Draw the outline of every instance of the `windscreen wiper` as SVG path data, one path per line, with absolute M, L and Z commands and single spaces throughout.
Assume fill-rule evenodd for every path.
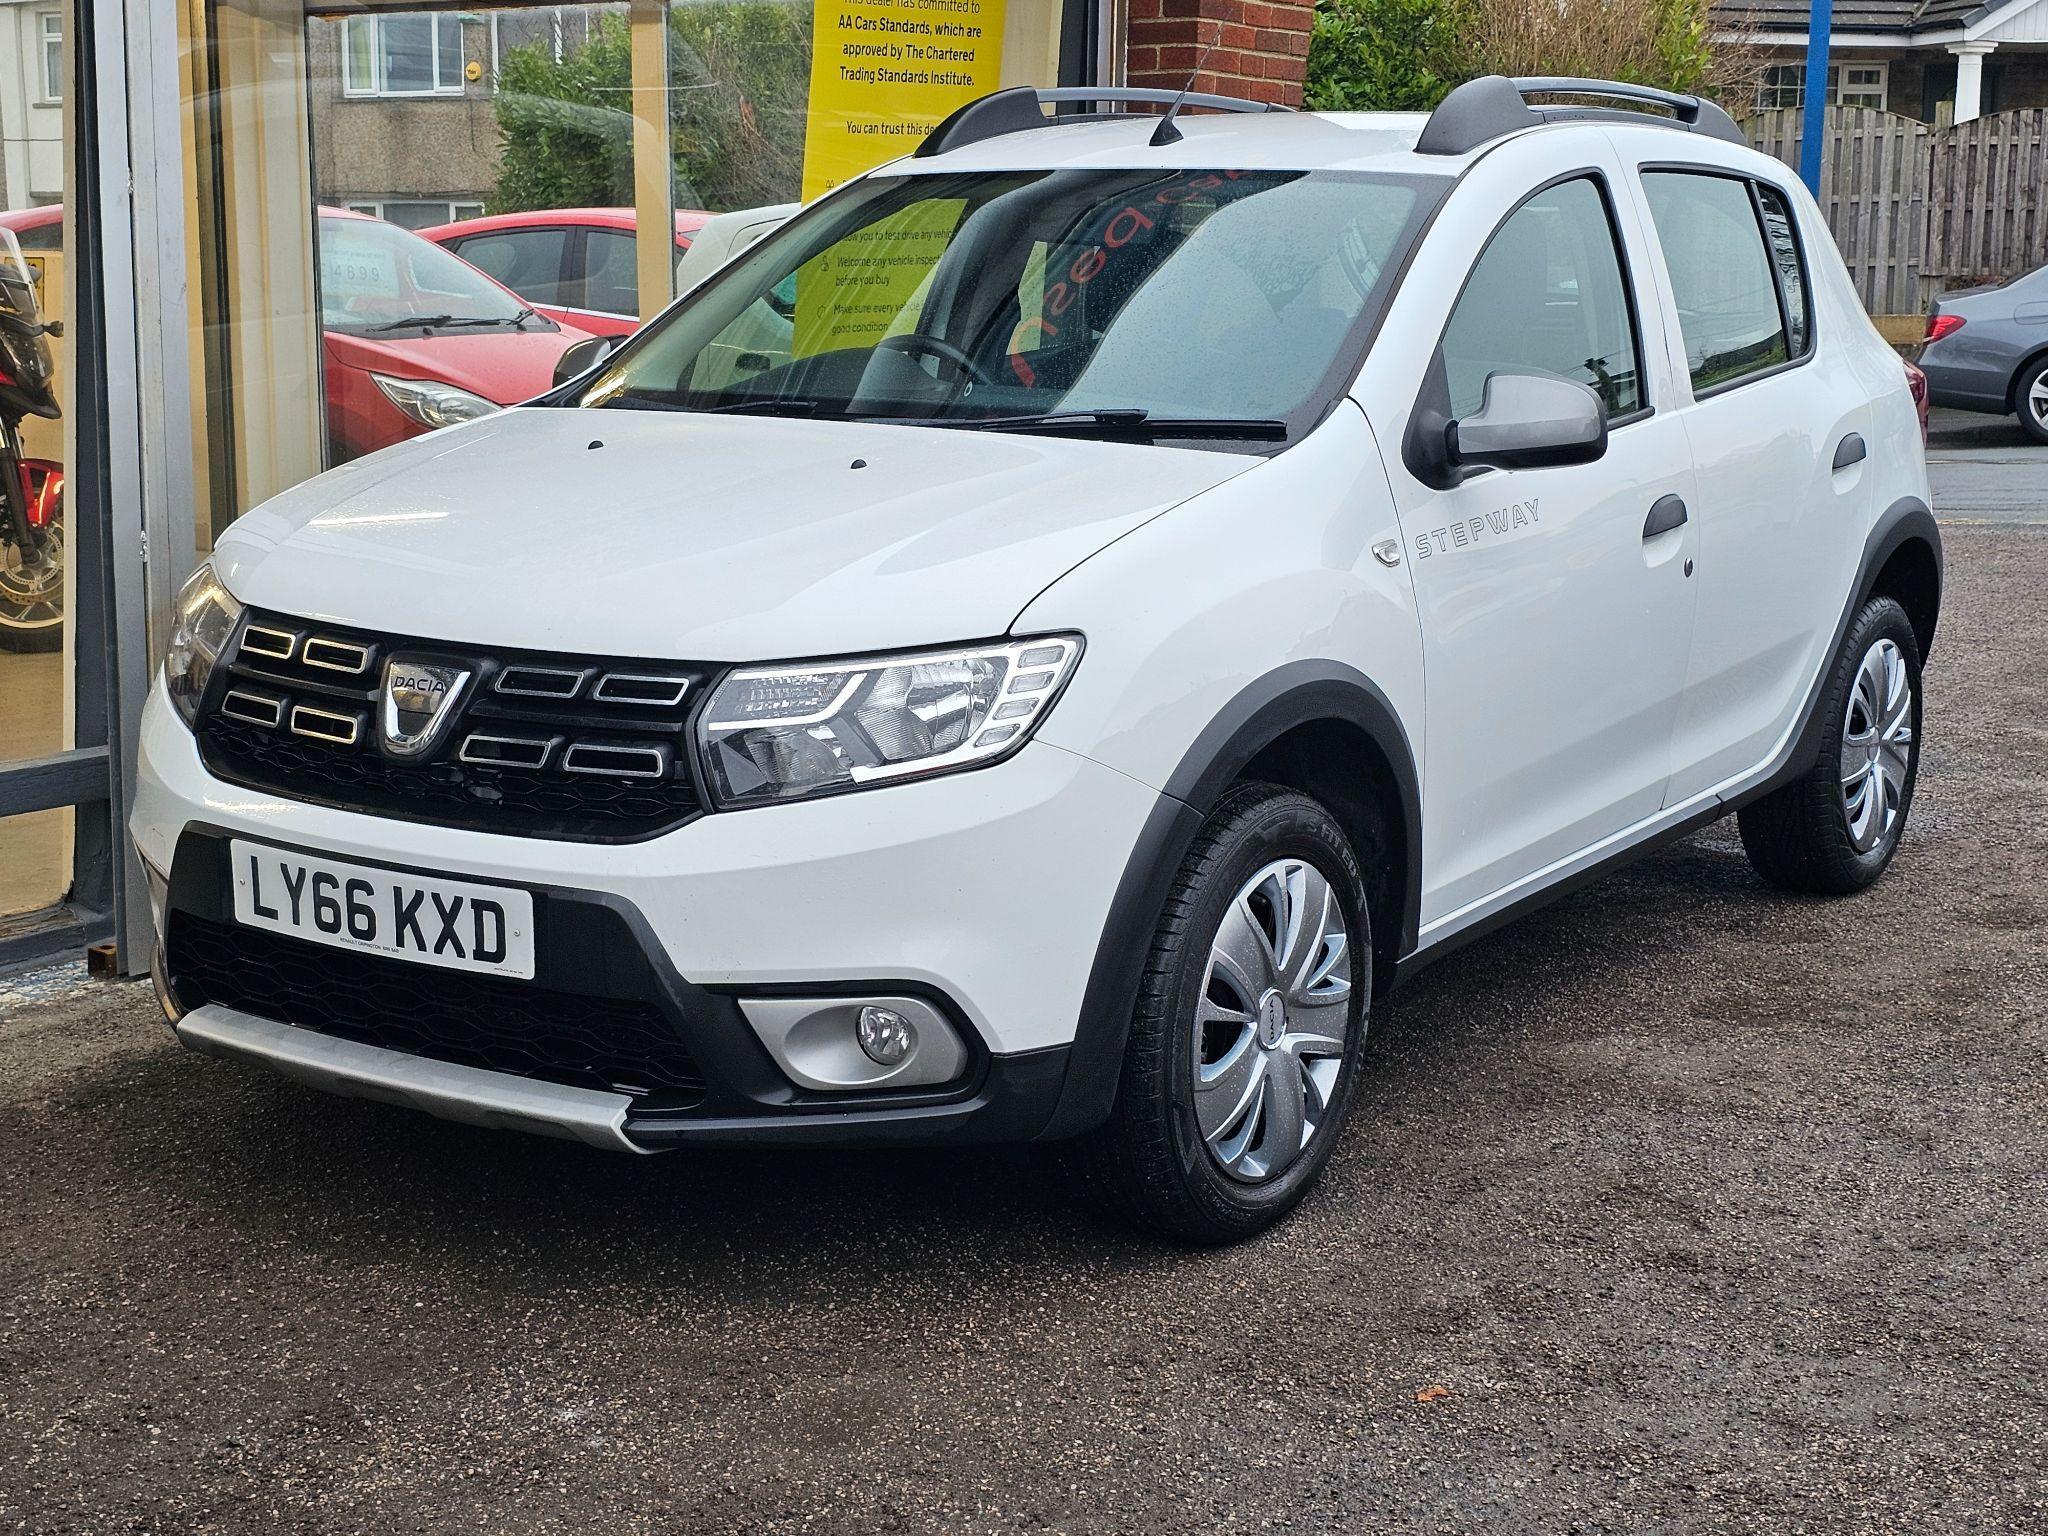
M 514 317 L 460 317 L 449 314 L 407 317 L 363 327 L 364 334 L 390 332 L 408 329 L 445 329 L 501 326 L 511 324 L 523 326 L 524 319 L 537 313 L 529 309 Z
M 1285 441 L 1288 425 L 1279 419 L 1170 417 L 1156 416 L 1144 408 L 1105 408 L 949 421 L 930 421 L 919 424 L 950 425 L 983 430 L 1033 431 L 1091 429 L 1142 437 L 1177 437 Z
M 763 396 L 742 399 L 712 406 L 692 408 L 708 414 L 759 414 L 780 416 L 807 417 L 835 413 L 821 412 L 821 401 L 802 397 Z
M 706 406 L 693 405 L 677 394 L 628 390 L 595 403 L 596 408 L 670 411 L 691 414 L 754 414 L 772 416 L 811 417 L 820 415 L 820 402 L 808 398 L 760 397 Z

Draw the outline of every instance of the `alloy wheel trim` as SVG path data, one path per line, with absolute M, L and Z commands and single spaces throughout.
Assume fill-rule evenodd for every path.
M 1200 989 L 1186 1037 L 1191 1047 L 1195 1118 L 1206 1152 L 1223 1172 L 1242 1183 L 1263 1184 L 1281 1175 L 1305 1153 L 1326 1121 L 1350 1037 L 1353 973 L 1350 934 L 1343 906 L 1329 880 L 1305 859 L 1286 857 L 1268 862 L 1239 887 L 1212 935 Z
M 1914 740 L 1913 689 L 1903 654 L 1893 640 L 1881 637 L 1867 649 L 1855 672 L 1843 721 L 1840 755 L 1840 802 L 1851 843 L 1858 854 L 1870 854 L 1895 832 L 1910 778 Z
M 63 622 L 63 566 L 61 558 L 39 562 L 34 576 L 19 547 L 11 543 L 0 547 L 0 626 L 20 630 L 46 629 Z M 54 540 L 60 552 L 62 548 L 62 523 L 53 523 L 42 535 L 46 541 Z

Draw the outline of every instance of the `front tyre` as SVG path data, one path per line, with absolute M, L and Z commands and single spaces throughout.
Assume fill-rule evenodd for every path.
M 1899 847 L 1917 778 L 1921 709 L 1921 662 L 1916 636 L 1902 607 L 1893 598 L 1874 598 L 1859 611 L 1832 666 L 1821 705 L 1826 723 L 1818 760 L 1806 775 L 1743 808 L 1737 816 L 1742 842 L 1752 865 L 1768 882 L 1792 891 L 1843 895 L 1864 889 L 1881 875 Z
M 1151 945 L 1112 1117 L 1079 1148 L 1085 1171 L 1096 1194 L 1127 1219 L 1170 1238 L 1221 1244 L 1252 1236 L 1292 1209 L 1320 1174 L 1346 1115 L 1368 1020 L 1372 948 L 1365 886 L 1352 845 L 1327 810 L 1304 795 L 1272 786 L 1248 784 L 1230 792 L 1207 821 L 1176 876 Z
M 33 544 L 26 548 L 0 533 L 0 650 L 16 652 L 49 652 L 62 648 L 64 608 L 63 531 L 61 521 L 54 521 L 38 533 Z

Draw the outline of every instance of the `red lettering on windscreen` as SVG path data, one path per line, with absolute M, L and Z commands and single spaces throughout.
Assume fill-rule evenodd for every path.
M 1111 255 L 1148 236 L 1157 226 L 1137 204 L 1127 204 L 1108 217 L 1099 241 L 1088 246 L 1069 266 L 1064 278 L 1052 284 L 1045 292 L 1043 306 L 1046 317 L 1062 316 L 1086 287 L 1110 265 Z M 1245 174 L 1237 171 L 1203 173 L 1178 179 L 1157 190 L 1148 202 L 1156 208 L 1171 208 L 1218 189 Z M 1035 384 L 1037 374 L 1023 354 L 1042 339 L 1058 336 L 1058 327 L 1043 317 L 1023 320 L 1013 332 L 1008 359 L 1014 375 L 1028 387 Z

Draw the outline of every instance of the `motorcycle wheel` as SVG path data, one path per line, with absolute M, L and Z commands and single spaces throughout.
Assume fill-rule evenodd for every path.
M 19 653 L 47 653 L 62 648 L 64 611 L 63 527 L 60 515 L 42 531 L 41 549 L 31 555 L 12 542 L 0 543 L 0 651 Z

